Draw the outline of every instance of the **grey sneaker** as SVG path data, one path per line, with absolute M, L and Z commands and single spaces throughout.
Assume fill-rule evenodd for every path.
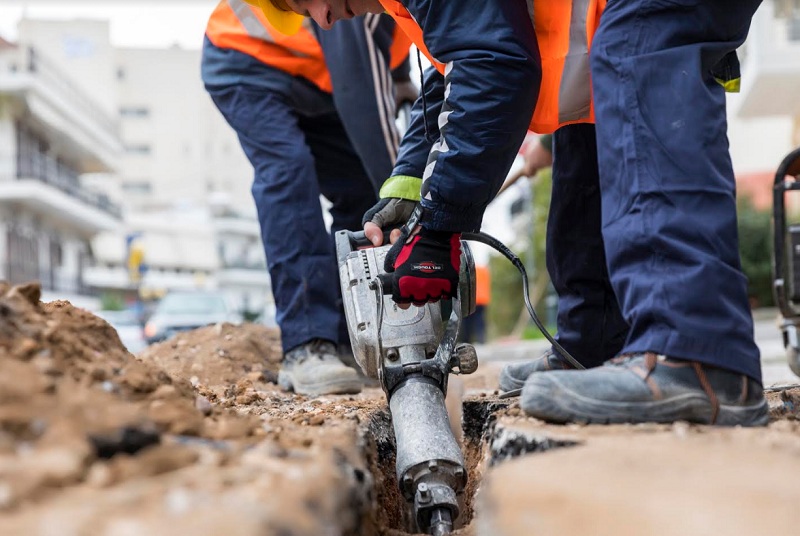
M 504 366 L 500 374 L 499 381 L 500 390 L 510 395 L 519 393 L 511 393 L 521 390 L 529 376 L 534 372 L 540 372 L 554 370 L 566 370 L 574 368 L 569 363 L 564 360 L 551 348 L 535 359 L 518 363 L 512 363 Z
M 317 396 L 327 394 L 351 394 L 360 393 L 364 384 L 355 370 L 344 365 L 339 359 L 336 348 L 333 343 L 320 339 L 316 339 L 294 348 L 286 353 L 278 378 L 278 383 L 283 389 L 310 396 Z
M 645 422 L 668 423 L 680 420 L 704 424 L 755 426 L 765 425 L 768 421 L 768 407 L 761 384 L 744 375 L 695 362 L 671 359 L 650 352 L 615 359 L 600 367 L 579 371 L 551 371 L 531 374 L 522 391 L 520 406 L 528 415 L 551 422 L 614 423 L 640 423 Z

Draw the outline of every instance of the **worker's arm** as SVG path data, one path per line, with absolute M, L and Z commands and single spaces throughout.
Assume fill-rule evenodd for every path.
M 422 225 L 435 230 L 456 232 L 478 230 L 486 206 L 499 189 L 518 151 L 533 112 L 540 76 L 534 36 L 525 2 L 509 2 L 501 0 L 486 0 L 482 2 L 455 2 L 444 0 L 409 0 L 406 7 L 424 28 L 426 45 L 434 57 L 448 66 L 444 80 L 445 98 L 438 109 L 439 138 L 430 150 L 423 172 L 422 205 L 427 209 Z M 421 145 L 419 131 L 414 131 L 405 138 L 393 175 L 404 175 L 409 170 L 419 171 L 419 162 L 406 157 L 408 144 Z
M 444 98 L 444 78 L 433 67 L 425 70 L 423 83 L 425 99 L 417 98 L 412 109 L 410 123 L 401 143 L 397 164 L 392 172 L 392 176 L 385 181 L 379 192 L 380 201 L 364 215 L 363 224 L 366 235 L 376 247 L 383 242 L 383 229 L 404 224 L 409 218 L 420 198 L 422 178 L 433 141 L 439 138 L 438 117 Z M 394 230 L 391 237 L 392 243 L 400 236 L 400 231 Z
M 405 5 L 424 30 L 426 45 L 434 58 L 445 64 L 443 100 L 437 104 L 439 137 L 433 144 L 422 172 L 421 207 L 404 227 L 399 239 L 386 255 L 385 270 L 392 273 L 391 288 L 393 300 L 399 304 L 420 304 L 454 296 L 458 283 L 461 232 L 479 229 L 485 208 L 498 191 L 524 138 L 535 104 L 540 77 L 535 40 L 526 3 L 489 0 L 478 2 L 454 2 L 446 0 L 409 0 Z M 417 120 L 415 129 L 406 135 L 392 178 L 421 170 L 415 152 L 405 153 L 409 146 L 424 146 Z
M 524 166 L 522 170 L 523 176 L 532 177 L 538 173 L 542 169 L 552 166 L 553 160 L 552 135 L 548 134 L 543 136 L 527 145 L 523 153 Z

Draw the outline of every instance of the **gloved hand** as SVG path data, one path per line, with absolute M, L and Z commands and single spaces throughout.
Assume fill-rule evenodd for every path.
M 430 230 L 418 225 L 412 219 L 412 225 L 404 226 L 400 239 L 396 241 L 386 256 L 384 270 L 392 275 L 391 281 L 392 299 L 399 304 L 411 303 L 420 306 L 426 303 L 455 297 L 458 288 L 461 251 L 460 233 L 455 233 Z M 413 229 L 410 233 L 409 226 Z
M 365 213 L 362 219 L 362 226 L 369 222 L 372 222 L 382 229 L 402 224 L 408 221 L 417 203 L 418 202 L 412 200 L 392 197 L 381 199 L 371 208 Z
M 377 247 L 383 244 L 383 230 L 405 224 L 409 219 L 420 199 L 420 191 L 422 179 L 415 177 L 400 175 L 390 177 L 382 186 L 380 192 L 380 201 L 364 214 L 362 221 L 366 237 Z M 391 234 L 391 242 L 395 242 L 400 233 L 398 229 Z

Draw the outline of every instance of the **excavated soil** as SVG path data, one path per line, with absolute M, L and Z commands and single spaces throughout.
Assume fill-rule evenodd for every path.
M 40 303 L 38 285 L 11 287 L 0 282 L 0 534 L 5 535 L 340 535 L 408 535 L 412 527 L 394 475 L 395 444 L 383 391 L 371 388 L 358 395 L 309 398 L 280 391 L 274 383 L 281 356 L 279 332 L 256 325 L 217 325 L 181 334 L 134 356 L 127 352 L 112 328 L 102 320 L 65 302 Z M 465 381 L 451 380 L 451 414 L 462 413 L 461 425 L 454 427 L 463 444 L 470 479 L 462 500 L 461 536 L 549 534 L 714 534 L 795 533 L 800 527 L 795 505 L 800 501 L 800 486 L 792 476 L 800 471 L 800 387 L 768 391 L 772 423 L 764 430 L 716 429 L 679 423 L 669 426 L 550 426 L 523 416 L 514 400 L 500 400 L 493 390 L 499 368 L 492 364 Z M 466 392 L 462 406 L 457 395 Z

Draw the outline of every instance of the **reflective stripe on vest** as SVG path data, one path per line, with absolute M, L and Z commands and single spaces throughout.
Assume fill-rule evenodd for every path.
M 541 133 L 549 133 L 566 124 L 594 122 L 589 55 L 591 40 L 599 24 L 600 15 L 605 5 L 605 0 L 574 0 L 570 2 L 533 2 L 533 21 L 542 63 L 542 79 L 539 98 L 530 126 L 531 130 Z
M 589 63 L 589 48 L 606 0 L 575 0 L 571 2 L 547 2 L 526 0 L 536 33 L 542 64 L 542 79 L 536 107 L 530 125 L 531 130 L 540 133 L 549 133 L 564 125 L 576 123 L 590 123 L 594 121 Z M 442 75 L 446 66 L 434 58 L 425 45 L 421 28 L 402 4 L 396 0 L 380 0 L 382 5 Z
M 326 92 L 332 92 L 332 83 L 324 61 L 322 49 L 306 22 L 298 33 L 292 36 L 285 36 L 272 28 L 259 8 L 251 6 L 242 0 L 222 0 L 211 15 L 205 34 L 216 47 L 235 50 L 251 56 L 264 63 L 292 75 L 307 79 Z

